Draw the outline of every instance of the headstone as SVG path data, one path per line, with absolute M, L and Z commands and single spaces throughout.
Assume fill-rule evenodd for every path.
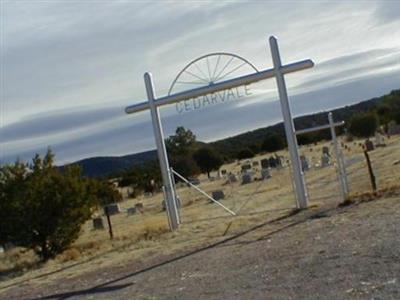
M 252 179 L 252 175 L 249 173 L 244 173 L 242 176 L 242 184 L 247 184 L 251 183 Z
M 303 172 L 306 171 L 308 171 L 310 167 L 309 160 L 303 155 L 300 156 L 301 164 Z
M 227 172 L 224 168 L 223 170 L 219 170 L 218 173 L 218 178 L 222 178 L 222 177 L 226 176 Z
M 271 178 L 270 169 L 262 169 L 261 171 L 261 175 L 263 180 L 270 178 Z
M 370 140 L 366 140 L 365 143 L 365 149 L 366 151 L 370 151 L 374 150 L 374 145 L 372 141 Z
M 389 135 L 393 135 L 400 134 L 400 124 L 396 124 L 396 122 L 394 121 L 390 121 L 388 125 L 388 129 L 387 134 Z
M 199 185 L 200 184 L 200 180 L 197 178 L 191 177 L 193 178 L 189 178 L 189 182 L 194 185 Z
M 253 161 L 252 164 L 253 167 L 255 167 L 259 166 L 259 162 L 257 161 Z
M 278 168 L 282 168 L 283 166 L 284 159 L 283 156 L 280 156 L 276 155 L 275 159 L 276 163 L 276 167 Z
M 98 217 L 93 219 L 93 229 L 96 230 L 100 230 L 104 229 L 104 225 L 103 220 L 101 217 Z
M 266 169 L 270 167 L 269 161 L 266 157 L 266 159 L 262 159 L 261 161 L 261 165 L 262 169 Z
M 212 191 L 212 197 L 213 199 L 218 201 L 225 198 L 224 192 L 221 190 L 214 190 L 216 191 Z
M 381 133 L 377 132 L 376 131 L 375 138 L 375 145 L 378 147 L 386 146 L 383 135 Z
M 276 159 L 272 156 L 268 159 L 269 161 L 270 168 L 275 168 L 277 167 L 277 163 Z
M 104 213 L 110 215 L 114 215 L 120 213 L 120 208 L 118 203 L 111 203 L 113 204 L 109 204 L 104 207 Z
M 321 165 L 322 167 L 326 167 L 330 165 L 331 163 L 331 159 L 329 155 L 325 153 L 323 153 L 321 159 Z
M 323 146 L 322 151 L 323 155 L 326 154 L 329 158 L 330 156 L 329 147 L 325 146 Z
M 136 214 L 136 207 L 131 207 L 127 209 L 127 215 L 130 216 L 128 215 L 132 215 Z
M 247 172 L 247 171 L 252 169 L 252 168 L 251 164 L 245 164 L 241 166 L 241 171 L 242 173 Z
M 232 173 L 231 172 L 228 176 L 228 180 L 230 183 L 234 183 L 238 182 L 238 179 L 236 175 Z
M 135 207 L 136 211 L 140 211 L 138 212 L 142 213 L 144 212 L 144 207 L 143 203 L 139 202 L 140 203 L 136 203 L 134 207 Z

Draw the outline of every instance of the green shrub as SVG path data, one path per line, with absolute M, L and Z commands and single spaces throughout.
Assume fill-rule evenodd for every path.
M 43 159 L 36 154 L 32 164 L 23 164 L 18 162 L 12 165 L 8 165 L 0 167 L 0 217 L 2 224 L 0 231 L 0 243 L 2 244 L 10 242 L 17 246 L 33 249 L 42 260 L 48 260 L 69 247 L 78 236 L 83 223 L 90 218 L 92 207 L 98 202 L 93 184 L 87 179 L 83 178 L 79 167 L 73 166 L 67 167 L 62 171 L 52 165 L 54 156 L 50 150 Z

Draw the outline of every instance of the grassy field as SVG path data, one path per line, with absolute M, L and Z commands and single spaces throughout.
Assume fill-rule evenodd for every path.
M 220 202 L 237 213 L 237 216 L 232 216 L 216 204 L 212 204 L 198 192 L 183 185 L 178 186 L 177 192 L 182 202 L 180 211 L 182 224 L 178 232 L 169 233 L 166 215 L 161 206 L 162 194 L 157 194 L 151 197 L 125 198 L 120 206 L 124 210 L 140 202 L 144 204 L 144 212 L 128 216 L 125 212 L 111 217 L 115 239 L 110 241 L 107 230 L 93 230 L 92 221 L 88 222 L 83 226 L 81 235 L 71 248 L 55 259 L 41 265 L 31 266 L 36 263 L 32 252 L 15 249 L 0 255 L 0 270 L 4 275 L 0 284 L 0 292 L 24 283 L 39 284 L 60 278 L 71 278 L 98 268 L 112 266 L 123 266 L 133 261 L 146 261 L 161 254 L 166 255 L 212 243 L 245 230 L 259 223 L 292 213 L 296 206 L 291 181 L 291 170 L 288 166 L 271 171 L 272 179 L 258 180 L 243 186 L 240 181 L 236 183 L 228 183 L 225 177 L 211 181 L 204 175 L 200 176 L 200 187 L 210 194 L 215 190 L 222 189 L 226 197 Z M 319 162 L 322 146 L 329 146 L 332 154 L 333 150 L 329 142 L 301 147 L 300 152 L 309 158 L 313 166 L 306 174 L 307 185 L 310 198 L 310 209 L 326 206 L 337 206 L 341 201 L 335 165 L 323 168 L 316 166 Z M 400 136 L 386 140 L 388 146 L 375 149 L 370 155 L 377 182 L 378 188 L 383 189 L 400 183 Z M 346 161 L 350 190 L 352 196 L 372 190 L 370 183 L 363 151 L 358 141 L 343 142 L 347 145 L 347 149 L 343 149 Z M 221 167 L 231 173 L 239 173 L 241 164 L 236 162 Z M 281 151 L 277 153 L 288 159 L 288 151 Z M 256 157 L 251 161 L 259 161 L 270 154 Z M 261 178 L 259 165 L 255 177 Z M 13 275 L 8 274 L 7 270 L 14 270 Z

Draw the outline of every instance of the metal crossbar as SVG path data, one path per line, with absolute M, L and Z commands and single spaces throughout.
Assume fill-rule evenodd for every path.
M 210 200 L 217 204 L 230 213 L 231 215 L 236 216 L 236 213 L 231 210 L 222 204 L 218 201 L 196 186 L 194 185 L 184 177 L 177 172 L 171 168 L 171 172 L 188 184 L 193 188 L 205 196 Z

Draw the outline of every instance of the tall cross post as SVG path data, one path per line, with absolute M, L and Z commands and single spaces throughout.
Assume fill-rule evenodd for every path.
M 175 189 L 173 187 L 172 176 L 173 176 L 170 172 L 169 162 L 168 161 L 162 126 L 160 118 L 159 108 L 156 106 L 155 101 L 156 97 L 151 73 L 145 73 L 144 78 L 148 100 L 152 120 L 153 124 L 153 129 L 156 143 L 157 151 L 161 172 L 165 195 L 166 199 L 164 199 L 166 205 L 166 209 L 171 230 L 176 230 L 179 226 L 179 214 L 177 208 Z
M 272 56 L 275 74 L 279 95 L 282 113 L 283 115 L 285 132 L 293 170 L 294 181 L 298 208 L 305 209 L 308 205 L 308 195 L 303 171 L 301 167 L 301 163 L 298 148 L 298 146 L 293 119 L 291 113 L 284 76 L 283 77 L 282 67 L 277 40 L 273 35 L 269 39 Z

